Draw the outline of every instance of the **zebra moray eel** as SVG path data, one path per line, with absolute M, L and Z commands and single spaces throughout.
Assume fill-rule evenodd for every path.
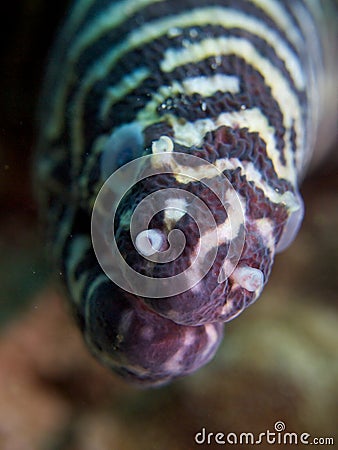
M 100 361 L 128 380 L 147 385 L 160 384 L 197 370 L 213 357 L 222 339 L 224 323 L 235 317 L 258 298 L 270 274 L 275 253 L 283 250 L 293 241 L 302 221 L 304 207 L 298 188 L 311 160 L 320 124 L 327 130 L 332 124 L 328 95 L 324 88 L 330 84 L 330 27 L 324 21 L 332 15 L 330 2 L 295 0 L 79 0 L 74 2 L 51 56 L 40 108 L 40 130 L 35 170 L 38 196 L 45 220 L 50 251 L 58 266 L 87 345 Z M 92 243 L 92 212 L 100 191 L 110 176 L 139 158 L 150 156 L 150 167 L 157 165 L 151 156 L 166 154 L 165 166 L 169 169 L 137 181 L 126 192 L 116 210 L 113 228 L 123 261 L 148 280 L 161 279 L 160 295 L 150 295 L 141 290 L 125 289 L 105 272 Z M 166 295 L 174 286 L 174 277 L 191 266 L 198 272 L 196 254 L 202 251 L 205 261 L 214 250 L 214 259 L 210 269 L 192 286 L 173 295 Z M 144 227 L 132 242 L 130 223 L 137 206 L 145 199 L 160 190 L 168 193 L 158 211 L 142 223 Z M 180 255 L 164 263 L 148 257 L 167 251 L 171 244 L 167 238 L 173 229 L 184 234 L 185 245 Z M 244 219 L 229 236 L 229 206 L 235 191 Z M 99 226 L 109 228 L 109 210 L 98 207 Z M 116 197 L 124 177 L 122 172 L 109 189 Z M 173 189 L 186 192 L 193 197 L 176 198 Z M 192 204 L 198 204 L 196 211 L 200 224 L 191 216 Z M 214 219 L 213 225 L 201 209 L 206 206 Z M 217 247 L 211 244 L 211 231 L 217 231 Z M 211 186 L 222 192 L 224 203 Z M 236 264 L 232 264 L 232 252 L 237 254 Z M 190 162 L 193 156 L 199 159 L 199 163 Z M 327 116 L 322 121 L 324 106 Z M 214 167 L 223 178 L 215 174 Z M 316 146 L 325 147 L 322 141 Z

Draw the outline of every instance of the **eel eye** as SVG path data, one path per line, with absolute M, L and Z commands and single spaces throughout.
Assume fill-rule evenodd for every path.
M 132 123 L 132 124 L 123 125 L 113 132 L 104 145 L 102 150 L 101 163 L 101 173 L 104 179 L 106 179 L 119 168 L 132 160 L 137 158 L 142 155 L 142 153 L 144 146 L 144 141 L 141 127 L 137 124 Z

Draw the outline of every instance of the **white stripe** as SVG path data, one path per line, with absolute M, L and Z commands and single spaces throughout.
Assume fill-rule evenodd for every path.
M 61 132 L 64 125 L 64 110 L 68 86 L 73 76 L 73 72 L 69 69 L 64 68 L 64 76 L 60 76 L 56 82 L 56 86 L 52 85 L 51 81 L 55 79 L 55 75 L 60 71 L 61 62 L 58 54 L 51 59 L 47 74 L 45 88 L 49 90 L 52 87 L 55 92 L 53 95 L 54 105 L 53 103 L 50 116 L 46 118 L 47 122 L 43 130 L 46 135 L 46 139 L 56 139 Z M 75 3 L 56 43 L 54 53 L 57 49 L 59 52 L 59 46 L 64 46 L 65 37 L 68 43 L 71 39 L 71 36 L 75 34 L 79 25 L 84 18 L 90 7 L 94 4 L 95 0 L 80 0 Z M 50 95 L 50 92 L 45 92 L 44 96 Z
M 218 340 L 218 333 L 214 324 L 210 323 L 212 324 L 208 324 L 204 325 L 208 341 L 207 340 L 207 344 L 202 353 L 200 356 L 200 359 L 203 360 L 210 352 L 217 342 Z M 212 356 L 211 354 L 210 357 Z
M 257 218 L 254 222 L 254 223 L 261 236 L 263 243 L 266 247 L 270 249 L 271 253 L 274 254 L 275 246 L 274 228 L 274 224 L 272 220 L 266 217 L 258 219 Z
M 86 304 L 89 308 L 91 297 L 97 288 L 102 284 L 107 282 L 108 280 L 110 283 L 110 279 L 105 274 L 101 274 L 100 276 L 99 274 L 91 284 L 90 287 L 87 292 L 86 299 Z M 89 312 L 89 309 L 86 313 L 86 317 Z
M 241 171 L 241 175 L 245 176 L 248 182 L 252 181 L 256 187 L 262 190 L 264 194 L 271 202 L 284 205 L 291 211 L 298 207 L 299 204 L 296 198 L 292 193 L 288 191 L 282 194 L 278 192 L 273 188 L 262 178 L 262 174 L 257 169 L 252 162 L 240 161 L 236 158 L 224 158 L 218 159 L 215 163 L 217 169 L 223 172 L 225 170 L 234 170 L 240 167 Z
M 148 5 L 165 1 L 163 0 L 123 0 L 125 1 L 114 2 L 106 9 L 100 12 L 100 15 L 92 20 L 87 27 L 78 37 L 71 48 L 69 55 L 71 61 L 76 61 L 80 53 L 84 51 L 89 46 L 109 31 L 115 28 L 140 10 Z
M 322 50 L 321 43 L 317 35 L 321 26 L 321 30 L 328 24 L 320 23 L 321 16 L 320 11 L 323 7 L 317 5 L 311 0 L 305 8 L 300 2 L 292 2 L 291 7 L 305 36 L 308 50 L 304 56 L 304 62 L 308 75 L 307 88 L 309 104 L 308 107 L 308 114 L 306 140 L 306 146 L 302 153 L 298 152 L 296 155 L 298 171 L 304 173 L 304 169 L 308 166 L 313 152 L 316 139 L 320 114 L 323 107 L 327 110 L 327 105 L 322 103 L 324 97 L 325 87 L 328 83 L 328 76 L 322 77 L 318 75 L 324 73 L 322 56 Z M 317 10 L 318 30 L 308 9 L 314 8 L 316 6 L 320 8 Z
M 288 12 L 283 7 L 279 1 L 273 0 L 251 0 L 252 3 L 264 10 L 267 15 L 277 24 L 286 35 L 291 42 L 297 49 L 301 49 L 304 44 L 301 34 L 290 19 Z M 290 3 L 295 3 L 295 0 L 294 0 Z
M 277 149 L 274 135 L 275 131 L 273 127 L 269 125 L 266 116 L 257 108 L 253 108 L 236 112 L 222 113 L 216 120 L 208 119 L 199 119 L 194 122 L 183 122 L 175 116 L 167 114 L 166 119 L 173 129 L 174 133 L 174 141 L 179 144 L 189 147 L 194 146 L 198 147 L 202 145 L 206 133 L 210 132 L 222 126 L 248 128 L 248 132 L 257 132 L 266 145 L 266 151 L 273 164 L 275 170 L 280 178 L 284 178 L 290 180 L 294 185 L 296 180 L 296 172 L 293 163 L 292 153 L 288 152 L 285 154 L 287 163 L 285 167 L 280 161 L 280 153 Z M 156 108 L 163 100 L 162 95 L 171 91 L 169 87 L 159 89 L 163 94 L 156 100 L 149 102 L 145 109 L 141 111 L 136 119 L 136 123 L 140 124 L 143 129 L 150 125 L 159 121 L 160 119 L 156 114 Z M 206 175 L 202 166 L 200 169 L 194 169 L 191 173 L 201 180 Z M 95 148 L 99 149 L 103 145 L 99 145 L 103 140 L 104 136 L 100 135 L 95 144 Z M 186 180 L 180 179 L 181 184 Z M 287 139 L 290 133 L 286 133 Z M 230 164 L 229 169 L 234 167 Z
M 236 38 L 225 38 L 221 37 L 216 39 L 207 39 L 201 42 L 192 44 L 187 48 L 176 50 L 168 49 L 161 64 L 163 69 L 169 71 L 178 66 L 189 63 L 199 61 L 211 56 L 231 54 L 236 54 L 243 57 L 250 64 L 264 77 L 265 82 L 271 89 L 273 97 L 277 102 L 283 115 L 283 124 L 286 129 L 285 138 L 285 155 L 290 167 L 292 163 L 292 153 L 290 139 L 290 133 L 293 122 L 295 122 L 296 138 L 296 142 L 297 150 L 303 151 L 304 143 L 304 132 L 302 122 L 302 112 L 297 97 L 291 90 L 288 83 L 279 71 L 272 65 L 270 61 L 262 57 L 250 43 L 244 39 Z
M 257 132 L 266 145 L 266 150 L 269 157 L 272 161 L 275 169 L 279 177 L 287 179 L 294 183 L 296 175 L 293 165 L 292 154 L 286 155 L 287 166 L 282 165 L 280 161 L 280 153 L 276 146 L 275 135 L 274 137 L 275 130 L 268 122 L 266 117 L 258 108 L 254 108 L 237 112 L 223 113 L 214 121 L 210 119 L 201 119 L 195 122 L 189 122 L 182 124 L 178 121 L 174 119 L 170 122 L 174 129 L 175 141 L 182 145 L 199 147 L 202 143 L 206 133 L 214 130 L 222 125 L 232 127 L 248 128 L 249 132 Z M 289 134 L 286 133 L 286 140 Z
M 74 149 L 75 166 L 79 165 L 79 156 L 83 147 L 82 125 L 80 120 L 83 115 L 83 105 L 85 97 L 92 86 L 96 81 L 105 77 L 112 69 L 117 60 L 125 53 L 139 47 L 152 40 L 168 32 L 175 27 L 184 27 L 196 25 L 204 25 L 208 24 L 221 25 L 225 27 L 237 27 L 244 28 L 266 39 L 285 63 L 293 78 L 297 87 L 304 87 L 304 76 L 297 59 L 288 47 L 282 42 L 278 36 L 263 23 L 251 18 L 244 14 L 233 11 L 229 9 L 218 7 L 201 8 L 182 14 L 147 23 L 147 24 L 131 32 L 126 39 L 97 61 L 89 70 L 74 101 L 73 110 L 73 115 L 72 132 Z M 287 82 L 284 80 L 283 84 L 286 88 L 286 93 L 291 92 Z M 273 68 L 274 73 L 278 73 L 278 78 L 282 78 L 279 73 L 269 62 L 269 66 Z M 263 59 L 255 50 L 255 53 L 261 61 Z M 232 50 L 237 54 L 236 48 Z M 171 65 L 176 66 L 172 60 Z M 250 44 L 243 40 L 249 46 Z M 213 52 L 219 54 L 222 52 Z M 244 57 L 248 56 L 244 53 Z
M 62 252 L 64 247 L 64 245 L 71 232 L 71 228 L 73 224 L 74 217 L 74 213 L 73 209 L 69 208 L 63 216 L 61 221 L 59 216 L 53 218 L 59 223 L 55 240 L 52 244 L 52 250 L 53 254 L 52 256 L 55 260 L 59 260 L 62 256 Z M 51 219 L 50 221 L 54 227 L 55 225 Z
M 90 214 L 93 207 L 98 193 L 102 186 L 103 181 L 99 179 L 95 186 L 92 182 L 89 186 L 88 179 L 89 181 L 90 172 L 95 166 L 110 135 L 100 135 L 95 141 L 92 150 L 85 160 L 85 163 L 82 170 L 80 177 L 78 179 L 79 192 L 80 198 L 79 198 L 87 207 Z
M 108 8 L 100 13 L 101 14 L 89 23 L 86 29 L 79 35 L 70 49 L 66 63 L 68 67 L 63 68 L 64 77 L 60 77 L 61 82 L 57 86 L 57 91 L 54 95 L 55 102 L 52 117 L 46 128 L 47 134 L 49 139 L 54 139 L 60 134 L 64 125 L 64 110 L 69 86 L 74 78 L 74 66 L 80 54 L 90 45 L 111 29 L 118 26 L 138 11 L 149 4 L 160 2 L 164 0 L 126 0 L 115 2 Z M 82 0 L 75 5 L 69 20 L 62 31 L 62 34 L 66 35 L 75 31 L 78 24 L 92 4 L 94 4 L 95 0 Z
M 96 0 L 78 0 L 74 5 L 71 10 L 69 17 L 62 32 L 67 36 L 69 33 L 73 34 L 76 30 L 81 22 L 84 20 L 85 16 L 90 8 L 92 7 Z
M 189 122 L 182 126 L 175 117 L 171 117 L 175 135 L 174 141 L 189 146 L 201 146 L 206 133 L 214 130 L 223 125 L 228 126 L 232 128 L 237 126 L 241 128 L 247 127 L 250 132 L 257 132 L 262 140 L 266 143 L 267 154 L 272 161 L 275 170 L 279 178 L 284 178 L 289 180 L 295 184 L 296 180 L 296 174 L 295 169 L 290 161 L 289 167 L 281 165 L 279 158 L 279 152 L 276 147 L 273 127 L 269 126 L 266 118 L 258 108 L 242 111 L 238 113 L 224 113 L 219 116 L 216 121 L 209 119 L 200 119 L 193 123 Z M 241 169 L 241 174 L 246 176 L 247 180 L 252 182 L 263 191 L 265 196 L 271 201 L 275 203 L 283 203 L 291 210 L 297 209 L 298 201 L 291 192 L 281 194 L 269 185 L 263 180 L 262 175 L 252 162 L 245 161 L 241 162 L 238 158 L 230 158 L 226 157 L 217 159 L 214 164 L 219 171 Z M 215 170 L 212 165 L 208 164 L 195 167 L 183 167 L 176 162 L 175 157 L 171 161 L 171 166 L 175 177 L 180 183 L 185 184 L 191 182 L 191 178 L 198 180 L 206 179 L 215 177 Z M 184 173 L 184 176 L 179 174 Z
M 280 59 L 284 62 L 294 81 L 297 88 L 301 90 L 305 88 L 305 80 L 303 70 L 297 57 L 289 47 L 283 42 L 278 34 L 264 23 L 256 19 L 232 9 L 228 8 L 210 7 L 211 8 L 193 10 L 189 15 L 190 21 L 186 18 L 186 14 L 179 15 L 177 26 L 202 25 L 210 24 L 211 25 L 220 25 L 226 28 L 232 28 L 237 27 L 245 30 L 263 39 L 273 48 Z
M 104 120 L 107 116 L 111 107 L 120 100 L 126 95 L 139 86 L 150 74 L 150 70 L 143 67 L 139 68 L 129 75 L 127 75 L 122 79 L 120 83 L 108 88 L 107 93 L 105 94 L 103 102 L 101 106 L 100 113 L 101 118 Z
M 264 194 L 271 202 L 284 204 L 291 211 L 297 209 L 299 205 L 297 198 L 290 192 L 286 192 L 282 194 L 269 185 L 267 183 L 263 178 L 261 172 L 256 168 L 252 162 L 241 161 L 237 158 L 232 158 L 224 157 L 216 160 L 214 165 L 207 164 L 196 167 L 192 167 L 182 166 L 177 163 L 175 159 L 171 159 L 171 169 L 173 170 L 175 178 L 182 184 L 186 184 L 192 181 L 192 179 L 196 180 L 211 179 L 215 177 L 215 173 L 223 172 L 226 170 L 235 170 L 239 167 L 242 175 L 245 176 L 248 182 L 252 181 L 256 187 L 262 190 Z M 215 165 L 217 170 L 216 172 L 214 167 Z M 181 175 L 183 172 L 184 176 Z
M 76 304 L 80 303 L 82 299 L 82 295 L 86 280 L 88 276 L 88 272 L 87 271 L 81 274 L 80 278 L 76 279 L 75 275 L 76 269 L 81 262 L 84 255 L 88 250 L 91 246 L 90 239 L 84 236 L 79 236 L 75 238 L 74 237 L 69 249 L 69 254 L 66 265 L 68 278 L 68 285 L 72 295 L 72 299 Z
M 217 74 L 213 76 L 200 76 L 196 77 L 186 78 L 182 83 L 183 88 L 186 94 L 190 95 L 196 93 L 206 97 L 210 96 L 214 94 L 218 91 L 225 92 L 238 93 L 240 89 L 238 76 L 232 76 L 221 74 Z

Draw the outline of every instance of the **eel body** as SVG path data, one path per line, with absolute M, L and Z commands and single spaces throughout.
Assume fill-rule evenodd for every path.
M 334 76 L 334 26 L 329 19 L 336 14 L 330 1 L 284 0 L 78 0 L 73 4 L 51 54 L 39 115 L 39 141 L 35 165 L 37 194 L 46 224 L 47 240 L 87 344 L 101 362 L 129 380 L 148 385 L 160 384 L 193 372 L 212 359 L 222 339 L 224 324 L 238 315 L 258 298 L 269 277 L 276 252 L 284 250 L 294 239 L 301 224 L 304 209 L 299 187 L 313 157 L 315 148 L 322 148 L 333 127 L 336 107 L 327 93 Z

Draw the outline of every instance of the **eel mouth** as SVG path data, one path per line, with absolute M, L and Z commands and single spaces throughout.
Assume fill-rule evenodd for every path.
M 84 330 L 85 339 L 92 353 L 99 358 L 102 363 L 108 367 L 127 377 L 129 381 L 146 386 L 163 384 L 179 376 L 183 376 L 195 371 L 210 361 L 215 354 L 223 337 L 223 324 L 218 323 L 195 327 L 179 325 L 168 319 L 161 317 L 133 296 L 123 292 L 110 282 L 101 285 L 93 295 L 86 314 Z

